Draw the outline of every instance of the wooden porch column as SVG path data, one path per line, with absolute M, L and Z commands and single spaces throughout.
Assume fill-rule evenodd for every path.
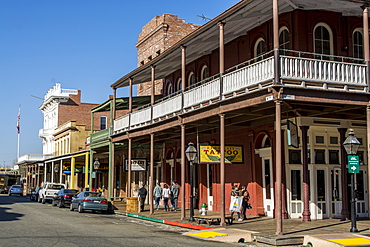
M 220 22 L 218 23 L 219 27 L 219 55 L 220 65 L 219 63 L 220 71 L 219 71 L 222 75 L 225 71 L 224 64 L 224 30 L 225 22 Z
M 155 101 L 155 66 L 153 65 L 151 65 L 151 104 L 153 105 Z
M 226 226 L 225 219 L 225 116 L 224 114 L 220 114 L 220 165 L 220 197 L 221 217 L 220 226 Z
M 131 78 L 129 78 L 129 104 L 128 109 L 130 114 L 132 111 L 132 105 L 133 89 L 132 91 L 133 87 L 133 79 Z
M 370 101 L 366 108 L 367 120 L 367 155 L 368 155 L 367 157 L 370 157 Z M 367 171 L 368 179 L 368 191 L 370 191 L 370 165 L 369 158 L 368 159 L 368 167 Z M 368 202 L 370 202 L 370 193 L 368 193 Z M 369 215 L 368 217 L 370 217 Z
M 40 166 L 41 165 L 37 164 L 37 170 L 38 168 L 37 176 L 37 180 L 36 183 L 37 181 L 37 186 L 40 186 Z
M 280 65 L 279 38 L 279 11 L 278 0 L 273 0 L 273 37 L 274 57 L 274 84 L 279 86 L 280 82 Z
M 131 168 L 132 152 L 132 139 L 130 138 L 128 138 L 128 160 L 127 162 L 128 166 L 127 183 L 127 193 L 128 197 L 131 197 Z
M 369 93 L 370 89 L 369 90 L 370 83 L 370 62 L 369 39 L 369 35 L 364 35 L 369 33 L 366 31 L 365 33 L 365 30 L 369 30 L 369 25 L 368 20 L 369 16 L 368 11 L 368 6 L 364 5 L 363 8 L 363 27 L 364 33 L 363 31 L 364 47 L 364 54 L 365 62 L 367 67 L 366 72 L 366 79 L 368 87 L 367 90 Z
M 46 168 L 47 164 L 48 163 L 44 163 L 44 178 L 43 183 L 46 183 L 47 173 L 47 166 Z
M 154 133 L 151 133 L 150 136 L 150 167 L 149 186 L 149 198 L 150 210 L 150 214 L 151 216 L 154 212 L 153 198 L 154 182 Z
M 281 101 L 276 99 L 275 103 L 276 117 L 275 121 L 276 127 L 275 126 L 276 136 L 275 145 L 276 155 L 275 153 L 276 161 L 276 171 L 275 200 L 276 208 L 275 212 L 276 224 L 276 235 L 282 235 L 283 233 L 282 218 L 282 149 L 281 142 L 282 138 L 281 131 Z
M 346 135 L 347 128 L 338 128 L 338 130 L 340 134 L 340 157 L 341 169 L 342 189 L 342 203 L 341 220 L 349 220 L 348 201 L 348 195 L 347 170 L 347 165 L 346 167 L 347 161 L 347 154 L 343 146 L 344 145 L 342 145 L 346 138 L 345 133 Z
M 114 151 L 112 150 L 114 149 L 113 144 L 112 142 L 109 142 L 108 147 L 109 145 L 109 150 L 108 161 L 109 165 L 108 176 L 108 199 L 111 197 L 113 197 L 114 181 L 113 182 L 114 174 L 114 164 L 112 159 L 112 155 Z
M 53 184 L 54 180 L 54 161 L 52 161 L 51 164 L 51 181 Z
M 75 157 L 72 157 L 71 160 L 71 177 L 70 184 L 71 182 L 70 187 L 72 189 L 76 189 L 75 184 Z
M 308 173 L 309 173 L 308 168 L 308 153 L 307 142 L 308 144 L 307 135 L 309 127 L 310 126 L 300 126 L 301 131 L 302 135 L 302 153 L 303 173 L 303 190 L 304 194 L 303 197 L 304 209 L 302 215 L 303 216 L 302 221 L 311 221 L 310 215 L 311 215 L 309 207 L 309 198 L 310 192 L 309 188 L 310 188 Z
M 185 220 L 185 177 L 185 158 L 186 160 L 185 153 L 185 125 L 183 124 L 181 124 L 181 167 L 181 179 L 180 196 L 182 204 L 181 205 L 181 220 Z M 182 83 L 184 84 L 184 80 Z
M 86 152 L 85 155 L 85 182 L 84 186 L 85 190 L 88 189 L 89 185 L 89 153 L 91 152 Z M 59 168 L 60 172 L 62 171 Z M 61 184 L 61 181 L 60 182 Z
M 89 154 L 90 154 L 89 165 L 90 169 L 89 170 L 90 175 L 89 178 L 89 191 L 93 191 L 92 190 L 94 187 L 92 177 L 92 173 L 94 172 L 95 176 L 95 182 L 97 178 L 97 174 L 93 171 L 94 170 L 93 167 L 93 161 L 94 163 L 93 155 L 93 151 L 91 148 Z
M 181 88 L 182 92 L 184 92 L 186 88 L 186 83 L 185 85 L 186 79 L 186 46 L 182 45 L 180 46 L 182 54 L 181 71 L 181 84 L 182 82 Z

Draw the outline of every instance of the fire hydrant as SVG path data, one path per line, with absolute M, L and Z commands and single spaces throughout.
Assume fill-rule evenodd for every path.
M 206 203 L 202 203 L 200 213 L 201 211 L 201 215 L 203 216 L 207 215 L 207 204 Z

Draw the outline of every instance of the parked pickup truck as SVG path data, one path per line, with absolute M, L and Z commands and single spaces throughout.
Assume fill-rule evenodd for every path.
M 58 193 L 58 191 L 62 189 L 66 189 L 66 185 L 64 184 L 58 183 L 54 183 L 46 182 L 39 191 L 39 193 L 38 202 L 42 202 L 44 205 L 46 201 L 50 201 L 54 198 L 56 193 Z

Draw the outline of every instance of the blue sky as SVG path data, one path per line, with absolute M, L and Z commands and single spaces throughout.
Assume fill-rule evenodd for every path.
M 78 89 L 82 91 L 82 102 L 101 103 L 105 101 L 112 92 L 110 85 L 118 79 L 137 67 L 137 53 L 135 45 L 142 27 L 155 16 L 165 13 L 174 14 L 188 22 L 198 24 L 206 23 L 197 15 L 204 15 L 212 19 L 239 1 L 237 0 L 212 0 L 196 1 L 192 0 L 184 1 L 144 0 L 138 1 L 116 0 L 0 0 L 0 88 L 1 120 L 0 135 L 2 139 L 0 143 L 0 166 L 12 167 L 17 157 L 17 133 L 16 126 L 19 104 L 21 107 L 20 156 L 27 154 L 42 154 L 42 141 L 38 136 L 39 129 L 43 128 L 43 115 L 38 108 L 43 101 L 32 96 L 43 98 L 45 92 L 59 81 L 64 89 Z M 127 92 L 121 89 L 117 91 L 118 96 L 127 96 Z

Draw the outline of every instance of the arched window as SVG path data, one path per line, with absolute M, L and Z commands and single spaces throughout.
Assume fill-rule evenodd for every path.
M 182 80 L 180 77 L 177 82 L 177 90 L 180 91 L 182 90 Z
M 353 57 L 356 58 L 363 59 L 364 57 L 364 53 L 363 36 L 363 32 L 361 28 L 356 28 L 353 33 Z
M 167 85 L 167 95 L 170 95 L 174 93 L 173 87 L 171 82 L 170 81 Z
M 332 37 L 333 37 L 332 32 L 330 28 L 327 24 L 323 23 L 319 23 L 315 26 L 314 31 L 314 49 L 315 53 L 327 55 L 331 55 L 333 50 Z
M 263 38 L 259 38 L 256 42 L 255 44 L 254 51 L 255 57 L 257 57 L 265 53 L 265 42 Z
M 208 68 L 205 64 L 202 68 L 201 73 L 201 80 L 203 80 L 209 77 L 209 73 Z
M 262 148 L 264 148 L 271 147 L 270 140 L 268 136 L 266 135 L 265 135 L 262 141 L 261 149 Z
M 282 48 L 281 54 L 285 55 L 287 52 L 288 51 L 285 51 L 290 49 L 289 31 L 287 28 L 288 27 L 283 26 L 279 31 L 279 46 L 281 50 Z
M 188 77 L 188 86 L 190 86 L 194 84 L 195 84 L 195 76 L 193 72 L 191 72 Z

